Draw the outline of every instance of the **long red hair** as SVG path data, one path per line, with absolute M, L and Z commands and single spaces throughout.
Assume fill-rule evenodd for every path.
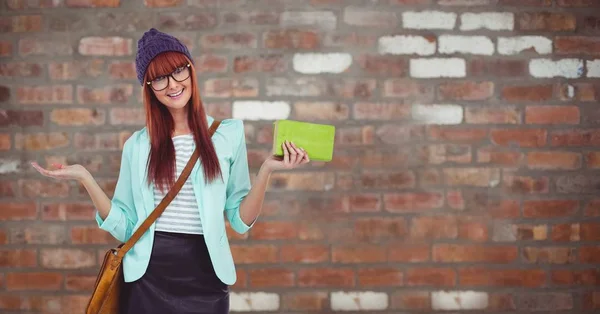
M 188 124 L 193 134 L 195 143 L 199 150 L 199 161 L 203 167 L 206 183 L 221 175 L 221 171 L 216 152 L 208 132 L 205 110 L 199 95 L 195 69 L 191 61 L 184 54 L 176 52 L 164 52 L 155 57 L 149 65 L 144 80 L 144 104 L 146 115 L 146 126 L 149 133 L 151 147 L 147 165 L 148 169 L 148 175 L 147 179 L 149 184 L 154 183 L 163 193 L 174 184 L 176 167 L 174 147 L 172 137 L 175 125 L 172 117 L 166 106 L 159 102 L 150 86 L 145 83 L 160 76 L 172 73 L 176 68 L 190 64 L 191 98 L 186 107 L 188 111 Z

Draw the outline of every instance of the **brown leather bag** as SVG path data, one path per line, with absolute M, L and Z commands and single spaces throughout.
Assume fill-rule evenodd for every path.
M 120 301 L 121 289 L 124 283 L 122 265 L 122 260 L 125 255 L 133 246 L 156 219 L 161 215 L 168 205 L 175 197 L 187 179 L 199 156 L 198 148 L 196 148 L 181 174 L 173 186 L 155 209 L 127 241 L 116 248 L 109 249 L 106 253 L 97 278 L 93 292 L 87 306 L 86 314 L 118 314 Z M 221 121 L 215 120 L 208 131 L 211 138 Z

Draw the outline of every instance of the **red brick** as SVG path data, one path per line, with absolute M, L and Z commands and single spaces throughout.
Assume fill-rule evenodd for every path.
M 82 269 L 96 266 L 96 251 L 70 248 L 54 248 L 52 249 L 41 249 L 40 254 L 41 265 L 45 268 L 54 269 Z
M 96 208 L 90 203 L 62 202 L 60 203 L 44 204 L 42 208 L 42 220 L 58 220 L 62 221 L 71 220 L 75 220 L 88 221 L 94 217 Z
M 120 6 L 120 0 L 65 0 L 65 2 L 66 6 L 70 7 L 79 8 L 92 8 L 101 7 L 116 8 Z
M 314 311 L 323 310 L 328 304 L 328 294 L 325 292 L 296 292 L 292 293 L 286 293 L 282 295 L 282 309 L 287 310 Z
M 71 240 L 73 244 L 116 244 L 115 240 L 110 233 L 98 228 L 97 226 L 88 226 L 90 227 L 82 226 L 76 226 L 71 228 L 70 234 Z
M 566 224 L 557 224 L 552 227 L 552 240 L 558 242 L 580 241 L 580 224 L 570 224 L 564 223 Z
M 48 105 L 69 104 L 73 104 L 73 90 L 71 85 L 54 85 L 52 86 L 22 86 L 17 88 L 16 100 L 22 104 L 29 104 L 36 105 L 43 104 Z
M 133 95 L 133 86 L 129 84 L 122 84 L 118 85 L 106 86 L 97 88 L 82 86 L 77 86 L 77 99 L 80 104 L 120 104 L 127 103 Z
M 579 207 L 579 201 L 573 200 L 526 200 L 523 205 L 523 216 L 527 218 L 548 218 L 567 217 L 575 214 Z
M 0 252 L 0 267 L 20 268 L 21 267 L 37 267 L 37 254 L 36 250 L 30 249 L 2 249 Z
M 137 77 L 134 63 L 129 61 L 112 61 L 109 65 L 108 71 L 110 78 L 115 79 L 133 79 Z
M 396 103 L 368 103 L 360 102 L 354 104 L 354 110 L 353 115 L 354 119 L 361 120 L 395 120 L 407 118 L 410 116 L 411 109 L 409 105 Z
M 388 256 L 389 262 L 414 263 L 425 262 L 430 260 L 430 253 L 431 249 L 430 245 L 424 244 L 393 243 L 388 244 Z
M 433 209 L 442 207 L 444 202 L 444 197 L 442 193 L 432 192 L 421 192 L 419 193 L 407 193 L 385 194 L 384 199 L 385 209 L 389 212 L 397 213 L 400 212 L 409 212 Z
M 600 39 L 592 37 L 576 36 L 559 36 L 554 39 L 554 44 L 557 54 L 575 54 L 596 55 L 600 55 Z
M 258 244 L 254 245 L 231 245 L 232 254 L 237 263 L 242 264 L 265 263 L 275 263 L 279 261 L 279 252 L 278 248 L 272 245 L 261 245 Z
M 401 286 L 403 282 L 403 272 L 396 268 L 371 268 L 367 269 L 358 269 L 358 285 L 365 287 L 378 287 L 397 286 Z
M 489 212 L 491 217 L 499 219 L 514 218 L 520 216 L 519 203 L 513 200 L 503 200 L 487 205 L 486 210 Z
M 569 101 L 573 100 L 577 100 L 582 102 L 586 102 L 595 101 L 600 99 L 600 85 L 591 83 L 578 83 L 576 84 L 565 84 L 561 85 L 560 92 L 560 96 L 561 100 Z M 572 95 L 570 95 L 569 91 L 571 88 Z
M 42 65 L 37 63 L 17 62 L 12 62 L 8 63 L 0 64 L 0 76 L 9 77 L 26 77 L 33 78 L 42 76 L 43 72 Z
M 377 212 L 381 211 L 382 202 L 380 196 L 377 194 L 359 194 L 357 195 L 351 195 L 349 201 L 350 205 L 350 212 Z
M 279 24 L 279 14 L 276 12 L 250 11 L 244 11 L 242 12 L 227 12 L 222 16 L 222 20 L 224 24 L 231 25 L 243 26 L 248 25 L 275 25 Z
M 600 145 L 600 130 L 596 129 L 573 129 L 573 130 L 555 131 L 550 135 L 552 146 L 596 146 Z
M 425 286 L 446 287 L 450 287 L 455 286 L 457 281 L 455 271 L 450 268 L 411 268 L 406 270 L 405 277 L 405 284 L 408 286 Z
M 40 244 L 61 245 L 68 244 L 68 237 L 64 226 L 56 225 L 49 225 L 36 224 L 14 228 L 10 229 L 11 235 L 11 242 L 15 244 Z
M 103 74 L 105 67 L 104 60 L 98 59 L 94 59 L 87 61 L 83 61 L 53 62 L 48 65 L 48 72 L 51 79 L 58 80 L 74 80 L 80 78 L 96 78 Z
M 502 90 L 502 97 L 506 100 L 510 102 L 520 103 L 525 101 L 536 102 L 540 102 L 549 100 L 553 98 L 554 91 L 554 87 L 551 85 L 522 85 L 520 86 L 505 86 Z
M 504 177 L 504 182 L 503 182 L 505 189 L 509 192 L 520 194 L 529 194 L 544 193 L 548 193 L 549 189 L 549 181 L 548 177 L 542 177 L 536 178 L 528 176 L 518 176 L 511 173 L 505 172 Z
M 565 247 L 526 247 L 522 249 L 522 254 L 525 261 L 529 263 L 544 264 L 542 263 L 561 264 L 569 264 L 575 262 L 576 256 L 575 250 L 573 248 Z
M 15 33 L 32 32 L 38 32 L 42 30 L 43 20 L 41 15 L 21 15 L 19 16 L 6 16 L 0 17 L 0 31 L 5 32 Z
M 227 57 L 218 55 L 210 54 L 205 54 L 195 58 L 195 64 L 196 62 L 195 68 L 198 73 L 221 73 L 226 72 L 228 68 L 228 64 Z M 266 60 L 267 63 L 264 63 L 263 66 L 267 66 L 269 61 L 270 60 Z
M 485 107 L 467 107 L 465 111 L 465 119 L 466 123 L 473 124 L 521 124 L 521 109 L 513 107 L 506 107 L 501 108 Z
M 285 245 L 281 246 L 281 256 L 282 262 L 287 263 L 316 263 L 327 262 L 329 259 L 329 248 L 327 245 L 311 244 L 299 244 L 295 245 Z
M 580 236 L 581 240 L 586 241 L 600 241 L 600 223 L 596 222 L 582 222 L 580 225 Z
M 600 200 L 596 199 L 594 199 L 590 201 L 585 205 L 584 214 L 585 216 L 590 217 L 595 217 L 600 216 Z
M 415 183 L 415 177 L 414 173 L 409 171 L 391 172 L 376 172 L 370 171 L 368 172 L 364 172 L 361 176 L 358 184 L 363 188 L 367 189 L 376 188 L 396 188 L 401 189 L 403 188 L 414 187 Z
M 600 152 L 588 152 L 587 154 L 586 152 L 585 158 L 586 164 L 588 168 L 597 169 L 595 168 L 600 168 Z
M 237 98 L 246 97 L 256 97 L 258 94 L 258 80 L 250 78 L 242 79 L 218 79 L 208 79 L 205 81 L 203 93 L 206 97 L 225 98 L 229 98 L 233 97 Z
M 517 78 L 526 77 L 529 75 L 528 64 L 525 60 L 514 60 L 473 58 L 467 62 L 467 72 L 469 77 L 481 77 L 492 76 L 500 78 Z
M 567 152 L 552 152 L 549 151 L 545 152 L 531 152 L 527 154 L 527 163 L 529 168 L 536 169 L 577 169 L 581 167 L 581 155 L 577 153 Z
M 367 75 L 371 75 L 391 77 L 400 77 L 406 74 L 408 66 L 406 58 L 398 56 L 386 55 L 364 54 L 359 56 L 358 56 L 356 61 L 363 73 Z
M 548 312 L 557 311 L 564 311 L 573 309 L 573 304 L 574 302 L 572 293 L 561 293 L 557 292 L 555 293 L 548 293 L 526 294 L 521 295 L 517 297 L 518 308 L 526 312 L 537 311 L 544 311 Z
M 580 121 L 580 115 L 579 108 L 575 106 L 528 106 L 525 111 L 525 119 L 527 124 L 578 124 Z
M 587 292 L 583 294 L 583 303 L 582 307 L 587 310 L 594 309 L 600 309 L 600 291 L 594 291 L 592 292 Z
M 269 54 L 270 55 L 250 56 L 239 56 L 234 58 L 233 63 L 233 71 L 236 73 L 259 72 L 268 73 L 281 73 L 286 71 L 286 64 L 283 59 L 283 55 Z
M 600 17 L 594 16 L 588 16 L 583 19 L 583 32 L 592 33 L 597 33 L 600 29 Z
M 461 284 L 465 286 L 476 287 L 520 287 L 533 288 L 545 286 L 546 278 L 546 274 L 544 270 L 536 269 L 495 269 L 475 267 L 466 267 L 458 270 L 459 279 Z
M 566 286 L 596 286 L 600 285 L 600 270 L 596 269 L 587 269 L 583 270 L 553 270 L 551 274 L 551 279 L 554 284 Z
M 492 147 L 486 147 L 481 149 L 477 153 L 477 162 L 482 163 L 502 166 L 503 167 L 518 167 L 521 165 L 523 158 L 523 154 L 519 152 L 514 151 L 506 150 L 502 148 Z
M 96 279 L 96 275 L 85 275 L 71 274 L 67 274 L 65 278 L 65 286 L 66 290 L 75 291 L 91 291 L 95 285 Z
M 32 220 L 37 218 L 37 208 L 36 203 L 32 202 L 28 203 L 22 203 L 2 202 L 0 205 L 0 221 L 15 220 Z
M 144 0 L 144 4 L 148 7 L 158 8 L 171 7 L 175 7 L 180 5 L 185 2 L 182 0 Z
M 0 127 L 13 126 L 27 127 L 30 126 L 43 126 L 44 118 L 43 111 L 37 110 L 18 110 L 20 111 L 12 110 L 0 111 Z
M 552 4 L 552 0 L 499 0 L 498 3 L 499 5 L 510 6 L 528 6 L 535 7 L 540 6 L 538 7 L 551 6 Z
M 458 235 L 458 225 L 456 217 L 450 216 L 425 216 L 423 217 L 416 217 L 412 219 L 412 223 L 410 229 L 410 238 L 418 240 L 447 239 L 455 239 Z
M 458 222 L 458 238 L 461 239 L 476 242 L 484 242 L 488 240 L 489 236 L 488 226 L 486 221 L 481 219 L 475 218 L 461 217 Z
M 253 229 L 250 235 L 251 239 L 262 240 L 279 240 L 292 239 L 297 237 L 299 226 L 296 222 L 278 221 L 265 221 L 261 222 L 259 221 L 254 225 L 258 227 Z
M 5 151 L 10 150 L 12 145 L 11 144 L 11 135 L 9 134 L 0 134 L 0 150 Z
M 579 249 L 579 256 L 580 262 L 585 263 L 596 263 L 594 264 L 600 263 L 600 246 L 584 246 Z
M 22 179 L 18 181 L 18 183 L 23 195 L 22 196 L 36 198 L 34 197 L 45 198 L 63 198 L 68 197 L 69 193 L 69 183 L 62 181 L 59 182 L 46 180 L 36 180 Z
M 596 7 L 600 5 L 596 0 L 558 0 L 556 1 L 559 6 L 568 7 Z
M 396 123 L 394 124 L 390 123 L 381 125 L 376 129 L 374 134 L 370 133 L 374 130 L 370 127 L 363 127 L 363 137 L 366 144 L 371 144 L 374 140 L 371 136 L 376 136 L 378 140 L 385 144 L 396 145 L 423 138 L 424 136 L 424 130 L 421 126 L 400 124 Z
M 510 146 L 517 145 L 522 148 L 531 147 L 537 147 L 544 146 L 546 143 L 547 131 L 544 129 L 495 129 L 491 131 L 491 139 L 494 144 L 504 146 Z
M 13 55 L 13 44 L 10 42 L 4 41 L 0 41 L 0 57 L 8 57 Z
M 390 308 L 394 309 L 407 310 L 427 310 L 431 309 L 431 302 L 430 293 L 425 291 L 399 291 L 393 293 L 391 297 L 391 304 Z
M 249 278 L 249 286 L 253 288 L 291 287 L 295 285 L 294 273 L 292 270 L 283 268 L 277 268 L 269 267 L 271 268 L 254 269 L 248 270 Z
M 264 47 L 271 49 L 290 49 L 313 50 L 321 46 L 321 37 L 317 32 L 305 30 L 295 30 L 287 29 L 285 30 L 272 30 L 264 33 L 263 37 Z
M 518 248 L 514 246 L 494 246 L 472 245 L 444 244 L 437 244 L 433 246 L 433 260 L 437 262 L 474 262 L 497 263 L 509 263 L 517 259 L 518 252 Z
M 71 126 L 94 125 L 101 125 L 105 124 L 106 120 L 106 112 L 102 110 L 92 109 L 85 109 L 54 109 L 50 115 L 50 119 L 53 123 L 64 126 Z
M 114 108 L 110 110 L 110 123 L 113 125 L 136 125 L 141 126 L 145 125 L 146 121 L 146 117 L 145 112 L 143 108 Z
M 326 268 L 320 267 L 318 268 L 301 269 L 297 271 L 297 281 L 299 287 L 309 287 L 313 288 L 320 287 L 355 287 L 354 270 L 350 268 Z
M 576 18 L 573 14 L 565 13 L 541 12 L 525 12 L 518 14 L 515 21 L 521 31 L 571 31 L 575 30 L 576 24 Z
M 385 262 L 387 257 L 385 248 L 379 247 L 363 247 L 359 246 L 345 247 L 337 247 L 335 245 L 332 249 L 332 263 L 378 263 Z
M 55 291 L 61 288 L 63 280 L 63 275 L 59 273 L 45 273 L 41 272 L 31 273 L 23 273 L 19 272 L 17 273 L 10 273 L 6 274 L 6 286 L 7 290 L 51 290 Z
M 353 231 L 353 236 L 360 240 L 368 241 L 390 239 L 395 239 L 404 237 L 408 232 L 407 224 L 404 218 L 378 218 L 375 217 L 371 218 L 359 218 L 355 220 Z M 335 229 L 331 231 L 335 233 Z
M 214 28 L 217 24 L 217 15 L 214 13 L 206 11 L 200 11 L 199 13 L 191 11 L 195 13 L 185 12 L 173 12 L 159 13 L 158 18 L 158 28 L 166 30 L 177 30 L 184 31 L 205 30 Z
M 500 179 L 500 173 L 498 169 L 490 168 L 445 168 L 443 171 L 446 184 L 452 186 L 466 186 L 485 187 Z
M 443 141 L 453 142 L 460 143 L 475 143 L 483 141 L 487 137 L 488 133 L 487 129 L 471 128 L 467 128 L 459 127 L 461 128 L 452 127 L 436 126 L 432 126 L 428 128 L 428 136 L 433 139 Z
M 430 85 L 424 84 L 418 81 L 406 79 L 386 79 L 383 85 L 382 96 L 386 97 L 399 98 L 409 101 L 419 101 L 428 102 L 434 100 L 434 87 Z
M 460 81 L 462 82 L 455 82 L 445 83 L 439 86 L 438 89 L 439 98 L 442 100 L 484 100 L 492 97 L 494 90 L 494 82 L 489 82 Z
M 248 49 L 258 48 L 258 41 L 255 35 L 251 33 L 239 32 L 241 33 L 227 33 L 213 34 L 201 35 L 200 40 L 200 44 L 203 50 L 212 49 L 229 49 L 231 50 Z

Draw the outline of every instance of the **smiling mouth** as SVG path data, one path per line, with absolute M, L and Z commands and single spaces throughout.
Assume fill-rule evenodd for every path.
M 170 94 L 167 94 L 167 96 L 174 98 L 180 96 L 182 94 L 184 89 L 183 89 L 178 92 Z

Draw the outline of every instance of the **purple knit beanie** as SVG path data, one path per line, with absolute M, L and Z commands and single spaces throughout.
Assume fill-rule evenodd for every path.
M 186 55 L 193 64 L 193 60 L 186 46 L 173 36 L 159 31 L 154 28 L 151 28 L 139 39 L 137 48 L 136 61 L 136 66 L 137 78 L 142 85 L 147 68 L 151 61 L 159 54 L 168 51 L 173 51 L 180 52 Z

